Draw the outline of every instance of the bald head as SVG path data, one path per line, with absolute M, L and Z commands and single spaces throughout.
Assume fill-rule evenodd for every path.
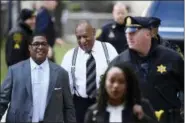
M 75 30 L 76 31 L 78 27 L 83 27 L 91 30 L 92 29 L 93 29 L 92 25 L 88 22 L 90 21 L 84 20 L 83 20 L 79 22 L 76 27 Z
M 116 9 L 121 8 L 125 10 L 123 11 L 127 11 L 126 6 L 126 5 L 121 2 L 117 2 L 116 5 L 115 3 L 113 9 Z
M 95 30 L 89 22 L 85 20 L 81 21 L 77 24 L 75 31 L 76 36 L 78 43 L 81 48 L 82 49 L 86 52 L 90 51 L 92 48 L 94 44 L 95 38 Z
M 118 2 L 114 5 L 113 9 L 113 13 L 112 11 L 113 17 L 114 19 L 117 23 L 122 24 L 124 23 L 124 20 L 128 13 L 127 8 L 126 10 L 126 5 L 121 2 Z

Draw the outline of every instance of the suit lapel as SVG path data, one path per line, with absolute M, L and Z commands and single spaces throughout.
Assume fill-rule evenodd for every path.
M 24 79 L 23 80 L 26 84 L 26 89 L 28 93 L 28 94 L 31 98 L 31 101 L 33 101 L 32 92 L 31 76 L 31 71 L 30 60 L 29 59 L 25 61 L 24 68 L 23 69 L 24 73 L 23 77 Z
M 53 64 L 53 63 L 49 61 L 50 75 L 49 81 L 48 94 L 46 106 L 48 105 L 50 99 L 55 86 L 57 79 L 58 74 L 56 68 Z

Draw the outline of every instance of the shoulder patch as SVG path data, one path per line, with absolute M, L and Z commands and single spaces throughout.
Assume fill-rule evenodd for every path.
M 20 42 L 21 42 L 23 37 L 21 33 L 16 33 L 14 34 L 13 35 L 13 40 L 15 41 L 14 48 L 15 49 L 20 49 Z
M 19 42 L 22 41 L 22 34 L 20 33 L 17 33 L 13 34 L 13 39 L 15 42 Z
M 94 37 L 99 38 L 102 33 L 102 29 L 98 29 L 96 32 L 96 36 Z

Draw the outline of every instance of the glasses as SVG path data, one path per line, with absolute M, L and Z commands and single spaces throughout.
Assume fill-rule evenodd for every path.
M 43 47 L 49 46 L 47 45 L 49 44 L 45 42 L 39 43 L 38 42 L 36 43 L 31 44 L 32 46 L 37 48 L 41 45 Z

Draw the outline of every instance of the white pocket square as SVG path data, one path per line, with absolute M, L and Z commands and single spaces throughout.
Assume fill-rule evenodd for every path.
M 60 90 L 62 88 L 54 88 L 54 90 Z

